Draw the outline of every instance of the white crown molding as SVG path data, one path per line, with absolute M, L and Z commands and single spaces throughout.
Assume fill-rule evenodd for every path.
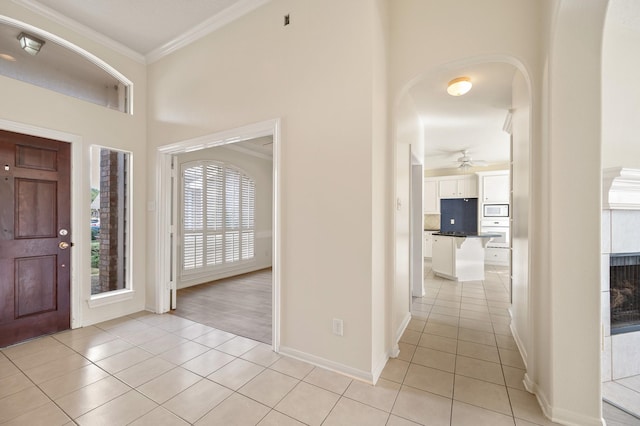
M 241 0 L 219 13 L 215 15 L 169 42 L 147 54 L 146 59 L 147 63 L 151 64 L 168 55 L 211 33 L 236 20 L 270 1 L 271 0 Z
M 144 64 L 152 63 L 219 29 L 267 3 L 272 0 L 241 0 L 160 47 L 150 52 L 146 56 L 92 29 L 45 6 L 35 0 L 12 0 L 13 2 L 46 18 L 78 33 L 83 36 L 117 52 L 137 62 Z
M 145 56 L 102 34 L 84 25 L 61 14 L 45 6 L 34 0 L 11 0 L 15 3 L 52 21 L 72 30 L 89 39 L 99 43 L 139 63 L 146 64 Z

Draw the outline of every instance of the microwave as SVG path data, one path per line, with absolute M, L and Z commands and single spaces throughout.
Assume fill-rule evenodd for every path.
M 483 204 L 483 217 L 509 217 L 509 204 Z

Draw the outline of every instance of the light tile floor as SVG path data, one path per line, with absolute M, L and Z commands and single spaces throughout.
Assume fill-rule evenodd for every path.
M 272 352 L 269 346 L 172 315 L 136 314 L 88 327 L 56 334 L 0 350 L 0 423 L 12 425 L 187 425 L 392 425 L 512 425 L 523 426 L 551 424 L 542 414 L 535 397 L 525 391 L 522 384 L 523 364 L 509 330 L 508 299 L 506 270 L 488 271 L 485 282 L 457 283 L 436 278 L 428 269 L 425 281 L 426 295 L 413 301 L 414 316 L 401 340 L 399 358 L 389 360 L 376 387 Z
M 640 425 L 640 375 L 637 375 L 603 383 L 603 399 L 612 404 L 637 417 L 636 425 Z
M 640 426 L 640 418 L 630 415 L 626 412 L 621 410 L 606 402 L 603 402 L 603 416 L 606 420 L 607 426 Z

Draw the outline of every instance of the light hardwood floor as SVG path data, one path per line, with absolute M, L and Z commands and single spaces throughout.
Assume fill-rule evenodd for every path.
M 270 268 L 178 290 L 177 297 L 177 309 L 171 312 L 175 315 L 241 336 L 253 339 L 268 344 L 272 344 L 272 270 Z

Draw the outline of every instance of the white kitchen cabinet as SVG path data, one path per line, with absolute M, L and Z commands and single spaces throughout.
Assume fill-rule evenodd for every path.
M 478 198 L 478 177 L 475 175 L 462 175 L 460 176 L 451 176 L 429 177 L 425 178 L 423 184 L 423 210 L 424 214 L 440 214 L 440 198 Z
M 427 258 L 431 258 L 432 257 L 433 249 L 433 233 L 436 231 L 424 231 L 424 238 L 423 257 Z
M 432 267 L 434 274 L 449 279 L 457 281 L 479 281 L 484 280 L 485 248 L 488 238 L 474 237 L 459 237 L 436 235 L 433 238 L 433 246 Z
M 432 268 L 434 273 L 438 275 L 443 275 L 449 277 L 455 276 L 454 272 L 455 266 L 455 246 L 453 237 L 439 236 L 433 236 L 433 253 Z
M 454 178 L 449 179 L 443 179 L 438 182 L 439 190 L 439 198 L 459 198 L 460 196 L 458 185 L 458 180 Z
M 440 206 L 438 194 L 438 180 L 433 178 L 425 178 L 423 186 L 423 209 L 425 214 L 436 214 L 440 212 Z
M 463 179 L 464 185 L 463 193 L 465 198 L 478 198 L 478 183 L 477 176 L 473 175 L 469 175 L 471 176 L 466 176 L 464 180 Z
M 485 263 L 489 265 L 494 265 L 509 266 L 510 256 L 509 257 L 510 252 L 509 248 L 487 247 L 485 250 Z
M 453 176 L 440 178 L 438 185 L 439 198 L 477 198 L 477 177 L 474 175 L 465 175 L 463 176 Z
M 505 171 L 500 173 L 483 175 L 480 176 L 480 182 L 482 194 L 481 193 L 483 203 L 509 203 L 510 186 L 509 171 Z

